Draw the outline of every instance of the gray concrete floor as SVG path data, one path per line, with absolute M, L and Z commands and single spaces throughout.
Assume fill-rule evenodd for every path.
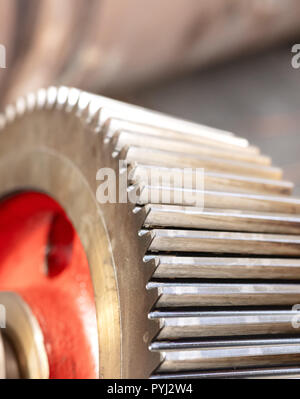
M 230 130 L 243 137 L 248 138 L 250 142 L 261 147 L 262 151 L 272 157 L 274 164 L 283 167 L 285 178 L 296 183 L 295 195 L 300 195 L 300 70 L 293 69 L 291 65 L 291 45 L 264 53 L 248 58 L 244 58 L 228 64 L 193 73 L 193 74 L 146 89 L 130 97 L 130 101 L 144 106 L 187 119 L 220 128 Z

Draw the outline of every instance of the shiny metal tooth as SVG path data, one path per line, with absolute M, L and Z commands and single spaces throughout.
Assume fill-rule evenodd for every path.
M 141 183 L 134 186 L 139 195 L 136 202 L 140 205 L 151 203 L 157 203 L 190 206 L 199 203 L 205 205 L 206 208 L 213 208 L 230 209 L 263 212 L 273 212 L 293 214 L 300 214 L 300 199 L 291 197 L 276 196 L 256 194 L 239 193 L 223 192 L 203 190 L 195 190 L 157 186 L 148 186 Z
M 299 364 L 300 358 L 300 346 L 297 344 L 288 344 L 286 345 L 273 345 L 239 348 L 219 348 L 196 350 L 172 351 L 167 351 L 163 352 L 164 356 L 164 360 L 158 369 L 158 372 L 164 372 L 206 369 L 210 368 L 214 369 L 230 367 L 268 366 L 288 365 Z
M 62 110 L 66 110 L 66 112 L 68 112 L 70 104 L 69 103 L 70 90 L 69 88 L 65 86 L 62 86 L 58 88 L 57 99 L 56 104 L 56 108 Z
M 203 183 L 205 190 L 218 191 L 227 191 L 239 193 L 283 195 L 290 195 L 294 187 L 293 183 L 287 181 L 267 179 L 255 178 L 248 176 L 242 176 L 230 174 L 209 172 L 210 171 L 203 171 Z M 171 187 L 184 188 L 184 184 L 188 188 L 196 189 L 196 171 L 192 170 L 188 171 L 180 168 L 171 168 L 133 163 L 131 167 L 128 175 L 132 183 L 143 183 L 146 185 L 151 185 L 151 179 L 161 179 L 164 187 Z
M 66 103 L 64 108 L 65 110 L 65 112 L 70 113 L 78 108 L 81 92 L 79 89 L 73 88 L 68 88 L 68 95 Z
M 259 148 L 251 145 L 245 145 L 245 142 L 234 143 L 221 140 L 210 134 L 208 135 L 205 133 L 216 129 L 208 128 L 205 126 L 200 126 L 196 132 L 190 130 L 180 131 L 177 126 L 172 129 L 165 127 L 158 126 L 153 124 L 152 120 L 150 124 L 140 123 L 136 123 L 132 121 L 124 120 L 113 117 L 108 119 L 104 125 L 103 131 L 108 141 L 110 139 L 117 133 L 125 131 L 141 135 L 139 136 L 148 135 L 154 137 L 163 138 L 176 141 L 176 140 L 202 145 L 208 146 L 231 151 L 237 150 L 240 152 L 254 156 L 260 154 Z M 232 133 L 224 132 L 222 130 L 222 134 L 230 135 L 231 137 L 235 136 Z
M 226 160 L 197 155 L 188 155 L 184 153 L 150 149 L 133 146 L 129 146 L 127 151 L 126 160 L 129 163 L 136 162 L 151 165 L 156 165 L 176 168 L 179 164 L 181 168 L 201 168 L 207 171 L 231 173 L 239 175 L 251 176 L 278 180 L 282 178 L 282 172 L 280 168 L 262 165 L 258 165 L 251 163 L 238 161 Z
M 180 119 L 173 117 L 154 111 L 130 104 L 126 104 L 118 101 L 109 99 L 101 96 L 84 93 L 89 95 L 90 101 L 93 101 L 97 107 L 102 109 L 100 117 L 100 123 L 104 128 L 105 133 L 109 137 L 112 131 L 112 121 L 115 121 L 114 126 L 121 121 L 120 125 L 124 127 L 124 122 L 149 126 L 163 130 L 165 129 L 183 134 L 193 135 L 197 137 L 202 137 L 239 148 L 246 148 L 250 146 L 246 139 L 235 136 L 233 133 Z M 256 152 L 259 150 L 253 146 L 250 150 Z
M 263 283 L 259 284 L 245 283 L 193 283 L 163 282 L 158 282 L 150 281 L 147 286 L 148 289 L 158 288 L 160 295 L 155 306 L 156 308 L 173 307 L 214 306 L 256 306 L 279 305 L 291 305 L 298 304 L 300 300 L 300 284 L 279 284 Z
M 15 104 L 15 108 L 16 112 L 19 117 L 25 114 L 26 111 L 27 113 L 27 101 L 25 97 L 19 97 L 16 102 Z
M 197 318 L 217 317 L 221 318 L 230 317 L 243 317 L 266 316 L 287 316 L 292 317 L 299 314 L 298 310 L 294 309 L 290 306 L 270 307 L 271 306 L 249 307 L 242 306 L 230 307 L 223 306 L 219 307 L 204 307 L 198 306 L 196 309 L 192 308 L 184 308 L 179 310 L 170 308 L 152 309 L 148 316 L 150 319 L 185 318 L 191 317 L 196 319 Z
M 151 227 L 168 227 L 172 226 L 182 228 L 229 231 L 252 232 L 287 234 L 300 234 L 300 216 L 292 216 L 281 214 L 264 213 L 258 212 L 230 210 L 190 207 L 183 207 L 171 205 L 152 204 L 148 204 L 143 207 L 142 211 L 145 217 L 144 226 L 148 228 Z
M 125 104 L 114 100 L 110 100 L 100 96 L 90 96 L 97 102 L 99 107 L 105 107 L 102 117 L 102 123 L 106 124 L 105 128 L 106 136 L 111 137 L 115 131 L 125 128 L 138 132 L 142 131 L 148 133 L 153 133 L 157 128 L 162 135 L 168 132 L 176 134 L 185 135 L 188 137 L 205 138 L 212 142 L 218 142 L 230 146 L 235 146 L 242 149 L 249 148 L 248 150 L 256 153 L 260 151 L 257 147 L 249 146 L 248 141 L 244 138 L 238 137 L 230 132 L 191 122 L 166 115 L 155 111 L 151 111 L 138 106 Z
M 7 123 L 10 123 L 14 121 L 17 116 L 17 112 L 15 106 L 11 105 L 9 105 L 5 107 L 4 114 L 5 118 Z
M 37 97 L 35 93 L 31 92 L 30 92 L 26 95 L 25 100 L 26 98 L 26 106 L 27 112 L 31 112 L 35 109 L 37 100 Z
M 244 258 L 238 257 L 234 258 L 222 257 L 189 257 L 156 255 L 155 260 L 157 266 L 154 273 L 153 278 L 159 278 L 164 279 L 173 278 L 218 278 L 223 279 L 227 278 L 236 279 L 281 279 L 290 280 L 288 279 L 300 280 L 300 259 L 282 258 L 283 259 L 273 258 Z
M 261 155 L 244 153 L 244 152 L 230 150 L 206 145 L 187 142 L 183 140 L 171 140 L 167 138 L 159 137 L 137 133 L 134 133 L 122 130 L 114 135 L 114 139 L 116 151 L 120 151 L 125 146 L 129 146 L 131 145 L 139 147 L 145 147 L 149 149 L 159 150 L 178 153 L 184 153 L 187 155 L 200 155 L 227 160 L 239 161 L 261 165 L 265 165 L 269 166 L 271 164 L 271 160 L 269 157 Z
M 177 341 L 175 340 L 155 341 L 151 343 L 150 348 L 151 351 L 160 351 L 191 350 L 202 349 L 225 348 L 239 348 L 261 346 L 298 345 L 300 344 L 300 338 L 295 337 L 281 338 L 269 338 L 271 337 L 259 338 L 252 337 L 246 338 L 241 338 L 239 337 L 235 339 L 232 337 L 225 339 L 221 339 L 218 337 L 209 339 L 207 338 L 203 338 L 196 340 L 191 340 Z
M 278 195 L 291 195 L 295 185 L 291 182 L 282 180 L 263 179 L 247 176 L 242 176 L 234 175 L 209 172 L 204 172 L 204 186 L 207 190 L 211 190 L 224 191 L 224 187 L 230 187 L 231 192 L 265 193 L 269 194 Z
M 233 379 L 262 378 L 300 378 L 300 367 L 295 366 L 293 367 L 282 367 L 262 368 L 232 369 L 225 369 L 217 371 L 197 371 L 172 373 L 156 374 L 152 374 L 151 379 L 165 380 L 166 379 L 215 379 Z
M 51 109 L 56 107 L 57 105 L 58 92 L 58 88 L 54 86 L 50 86 L 46 91 L 47 93 L 46 97 L 46 101 L 45 108 L 47 109 Z
M 300 333 L 299 329 L 294 328 L 292 322 L 295 318 L 299 323 L 299 316 L 292 312 L 288 312 L 280 314 L 260 314 L 252 315 L 249 311 L 249 315 L 236 315 L 233 310 L 231 315 L 218 316 L 208 315 L 204 317 L 169 317 L 160 319 L 161 329 L 154 341 L 167 340 L 167 341 L 174 340 L 209 337 L 242 336 L 254 335 L 295 334 Z
M 48 92 L 46 89 L 42 88 L 38 90 L 36 94 L 36 103 L 35 105 L 37 109 L 42 109 L 46 108 Z
M 114 125 L 121 121 L 117 130 L 121 130 L 124 125 L 124 120 L 132 124 L 139 124 L 142 126 L 149 126 L 153 128 L 157 128 L 162 132 L 166 130 L 179 133 L 183 135 L 189 135 L 206 138 L 210 140 L 241 148 L 246 148 L 250 145 L 247 140 L 243 138 L 235 136 L 233 133 L 203 125 L 175 118 L 155 111 L 151 111 L 138 106 L 126 104 L 99 96 L 98 95 L 95 99 L 99 106 L 104 108 L 101 118 L 103 124 L 106 123 L 106 133 L 109 137 L 113 131 L 111 121 L 114 120 Z M 257 147 L 252 147 L 252 151 L 258 151 Z
M 300 256 L 300 236 L 294 235 L 265 234 L 251 233 L 227 232 L 204 231 L 182 230 L 156 229 L 148 231 L 152 239 L 149 247 L 149 251 L 157 252 L 161 251 L 194 252 L 232 253 L 245 254 L 281 256 Z

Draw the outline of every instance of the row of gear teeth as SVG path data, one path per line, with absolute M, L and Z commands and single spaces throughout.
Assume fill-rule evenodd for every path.
M 114 145 L 114 155 L 124 159 L 130 171 L 130 186 L 139 189 L 135 212 L 141 226 L 140 234 L 149 238 L 149 245 L 140 267 L 154 267 L 154 272 L 147 286 L 148 290 L 158 289 L 158 297 L 148 317 L 160 324 L 159 332 L 150 345 L 148 350 L 161 353 L 161 362 L 151 378 L 273 377 L 294 377 L 300 375 L 300 336 L 292 321 L 298 312 L 292 306 L 300 302 L 300 200 L 291 196 L 293 184 L 282 179 L 282 170 L 271 165 L 270 158 L 261 154 L 259 149 L 233 134 L 180 120 L 119 103 L 117 112 L 114 105 L 111 110 L 107 99 L 105 107 L 99 107 L 99 97 L 64 87 L 58 89 L 53 87 L 18 101 L 15 107 L 8 107 L 0 122 L 2 126 L 27 110 L 56 107 L 70 112 L 75 110 L 97 132 L 103 134 L 104 141 Z M 191 168 L 185 176 L 190 182 L 192 189 L 172 185 L 172 177 L 184 174 L 183 168 Z M 204 189 L 198 193 L 195 187 L 195 168 L 203 168 Z M 153 173 L 161 176 L 164 183 L 152 185 L 146 177 Z M 191 206 L 189 199 L 202 195 L 204 207 Z M 166 194 L 175 201 L 163 203 Z M 180 191 L 187 190 L 181 197 L 175 194 Z M 149 203 L 149 198 L 157 198 L 156 203 Z

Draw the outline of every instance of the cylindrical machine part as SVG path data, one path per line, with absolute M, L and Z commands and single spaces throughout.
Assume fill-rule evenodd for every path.
M 49 87 L 27 96 L 8 108 L 1 120 L 0 153 L 0 291 L 10 291 L 24 316 L 12 318 L 14 329 L 22 321 L 31 327 L 27 336 L 35 347 L 33 361 L 41 377 L 46 377 L 48 363 L 50 378 L 169 378 L 258 377 L 299 376 L 300 342 L 297 326 L 297 308 L 292 308 L 300 299 L 300 200 L 291 196 L 293 184 L 282 179 L 282 171 L 271 164 L 271 160 L 246 140 L 231 133 L 188 122 L 74 89 Z M 7 316 L 16 315 L 7 308 L 10 302 L 6 300 Z M 5 304 L 5 294 L 0 294 L 0 303 Z

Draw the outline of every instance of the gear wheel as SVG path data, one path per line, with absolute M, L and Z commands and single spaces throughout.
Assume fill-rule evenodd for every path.
M 96 310 L 100 366 L 99 376 L 105 378 L 198 378 L 294 377 L 300 375 L 300 338 L 292 322 L 298 312 L 291 307 L 300 302 L 300 237 L 300 200 L 290 196 L 294 185 L 283 180 L 281 170 L 271 165 L 271 161 L 245 140 L 227 132 L 191 123 L 74 89 L 52 87 L 20 99 L 15 106 L 8 106 L 1 119 L 0 150 L 0 186 L 2 199 L 13 194 L 31 191 L 47 194 L 63 208 L 79 237 L 89 264 Z M 137 193 L 136 203 L 112 203 L 100 204 L 96 197 L 99 182 L 95 178 L 98 170 L 109 167 L 120 175 L 128 172 L 129 180 L 127 191 Z M 196 186 L 195 168 L 204 168 L 204 189 L 199 191 Z M 20 291 L 20 284 L 4 284 L 0 273 L 0 291 Z M 190 200 L 202 195 L 205 207 L 192 206 Z M 50 376 L 61 377 L 52 363 L 48 344 Z M 40 314 L 35 314 L 47 341 L 47 327 Z M 190 185 L 189 190 L 179 183 L 184 175 Z M 160 176 L 155 185 L 148 181 L 149 175 Z M 30 306 L 35 299 L 25 297 Z M 165 203 L 164 199 L 170 197 L 172 203 Z M 78 371 L 73 377 L 83 376 Z

